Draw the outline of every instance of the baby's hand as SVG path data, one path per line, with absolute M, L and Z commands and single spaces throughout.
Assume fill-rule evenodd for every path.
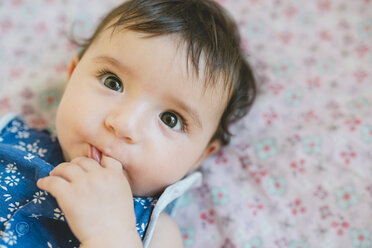
M 68 162 L 62 163 L 56 167 L 50 172 L 50 176 L 38 180 L 37 185 L 40 189 L 46 190 L 54 196 L 63 212 L 72 231 L 81 243 L 91 243 L 91 241 L 99 237 L 104 237 L 106 233 L 110 236 L 114 233 L 119 235 L 121 239 L 127 234 L 136 232 L 135 228 L 136 224 L 133 203 L 132 193 L 127 179 L 124 173 L 121 163 L 109 157 L 103 156 L 101 162 L 102 166 L 92 159 L 84 157 L 80 157 Z

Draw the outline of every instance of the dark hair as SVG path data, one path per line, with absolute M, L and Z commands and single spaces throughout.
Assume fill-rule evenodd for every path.
M 240 38 L 236 24 L 223 8 L 211 0 L 130 0 L 113 9 L 101 22 L 90 39 L 86 40 L 79 55 L 81 58 L 90 45 L 104 29 L 114 27 L 113 32 L 118 28 L 149 34 L 150 37 L 171 34 L 178 34 L 186 44 L 187 54 L 187 62 L 191 60 L 195 72 L 199 75 L 200 62 L 204 62 L 205 68 L 206 88 L 222 80 L 230 98 L 224 111 L 217 129 L 210 141 L 220 140 L 223 145 L 228 144 L 232 135 L 229 131 L 229 126 L 243 117 L 249 110 L 256 96 L 255 80 L 251 68 L 245 59 L 240 43 Z M 116 20 L 111 26 L 107 25 Z

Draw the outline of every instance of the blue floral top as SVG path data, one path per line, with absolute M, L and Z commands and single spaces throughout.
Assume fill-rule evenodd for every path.
M 58 140 L 47 132 L 37 130 L 30 128 L 20 117 L 15 117 L 8 122 L 0 131 L 0 248 L 7 247 L 79 247 L 79 242 L 71 232 L 66 222 L 63 214 L 53 197 L 46 192 L 39 189 L 36 185 L 36 181 L 40 178 L 47 176 L 53 168 L 64 161 Z M 137 220 L 137 230 L 142 239 L 145 232 L 156 200 L 152 198 L 134 198 L 135 213 Z

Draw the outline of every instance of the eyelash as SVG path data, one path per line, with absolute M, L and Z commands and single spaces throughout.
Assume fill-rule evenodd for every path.
M 188 127 L 188 123 L 186 119 L 181 115 L 177 112 L 173 111 L 164 111 L 166 112 L 170 112 L 175 114 L 180 118 L 181 124 L 181 131 L 185 133 L 188 133 L 189 130 L 188 129 L 189 125 Z
M 181 123 L 181 132 L 186 133 L 190 132 L 189 131 L 189 125 L 187 121 L 182 115 L 175 111 L 169 110 L 165 111 L 162 113 L 169 112 L 176 114 L 180 119 Z M 110 69 L 104 68 L 102 68 L 97 71 L 96 76 L 99 79 L 101 79 L 108 74 L 110 74 L 116 77 L 120 80 L 120 78 L 114 73 L 109 70 Z
M 96 74 L 96 76 L 98 79 L 102 79 L 105 75 L 110 74 L 118 78 L 119 79 L 120 79 L 116 74 L 112 72 L 108 69 L 104 68 L 100 69 L 99 69 Z

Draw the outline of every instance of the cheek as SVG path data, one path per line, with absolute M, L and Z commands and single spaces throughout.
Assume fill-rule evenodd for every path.
M 66 123 L 63 124 L 69 124 L 69 122 L 76 120 L 84 121 L 88 116 L 94 116 L 94 113 L 100 110 L 96 107 L 100 105 L 97 98 L 93 96 L 90 90 L 85 88 L 84 85 L 71 82 L 71 85 L 66 90 L 62 98 L 57 114 L 58 119 L 60 114 L 62 121 L 63 119 Z
M 59 140 L 61 141 L 61 145 L 67 145 L 64 144 L 65 140 L 69 141 L 74 138 L 77 138 L 76 135 L 85 135 L 90 129 L 94 128 L 94 124 L 98 122 L 93 119 L 95 118 L 94 111 L 94 106 L 91 104 L 97 102 L 91 100 L 88 94 L 82 94 L 81 91 L 75 91 L 72 87 L 65 92 L 63 96 L 60 104 L 57 111 L 56 122 L 56 128 Z
M 202 152 L 202 148 L 199 144 L 181 145 L 174 144 L 174 145 L 170 147 L 165 145 L 159 147 L 163 147 L 157 154 L 161 154 L 161 166 L 165 172 L 167 172 L 173 176 L 173 178 L 178 178 L 178 179 L 182 178 L 185 174 L 189 172 L 199 158 Z

